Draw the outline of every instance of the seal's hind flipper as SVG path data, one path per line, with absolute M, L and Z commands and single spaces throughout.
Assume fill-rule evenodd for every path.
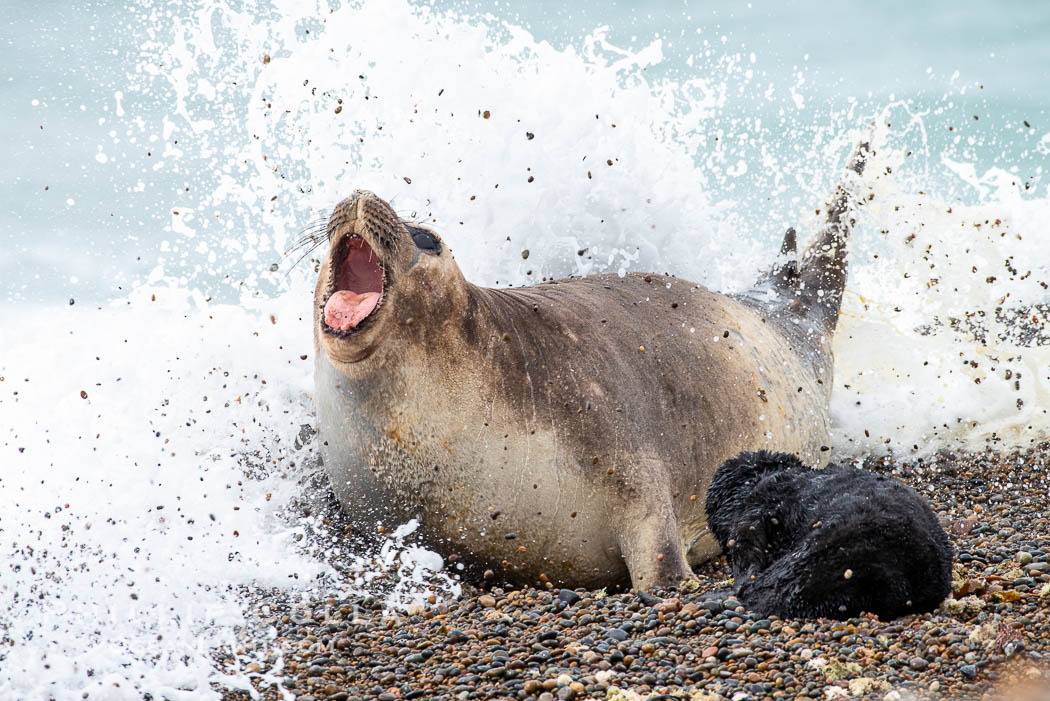
M 788 227 L 783 240 L 779 255 L 771 270 L 770 274 L 776 286 L 782 288 L 792 288 L 796 286 L 799 272 L 798 263 L 797 243 L 796 230 L 792 227 Z
M 843 179 L 836 188 L 832 201 L 828 204 L 825 225 L 818 237 L 803 253 L 799 273 L 799 282 L 797 299 L 799 312 L 820 322 L 828 331 L 835 330 L 846 280 L 847 254 L 846 241 L 855 221 L 850 215 L 855 199 L 849 179 Z M 869 139 L 859 143 L 854 151 L 847 169 L 858 175 L 862 174 L 867 161 L 872 153 Z
M 793 227 L 789 227 L 786 232 L 782 244 L 780 252 L 781 257 L 793 257 L 797 255 L 797 242 L 796 231 Z

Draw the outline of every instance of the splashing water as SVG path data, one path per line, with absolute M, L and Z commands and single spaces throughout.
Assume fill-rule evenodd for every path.
M 144 38 L 114 105 L 119 124 L 97 164 L 149 177 L 126 153 L 148 143 L 153 172 L 179 175 L 188 185 L 165 200 L 155 270 L 124 298 L 56 309 L 0 308 L 0 425 L 10 427 L 0 445 L 0 549 L 0 697 L 218 698 L 214 683 L 245 687 L 245 672 L 218 672 L 209 651 L 234 644 L 245 590 L 274 587 L 308 596 L 324 591 L 374 591 L 383 578 L 391 605 L 414 606 L 431 590 L 454 597 L 458 586 L 433 555 L 412 545 L 410 526 L 399 529 L 371 556 L 339 551 L 338 536 L 296 505 L 316 459 L 297 437 L 312 423 L 311 292 L 315 258 L 275 265 L 307 225 L 356 187 L 372 189 L 409 217 L 440 229 L 468 278 L 480 284 L 523 285 L 547 278 L 623 270 L 664 270 L 730 293 L 747 287 L 773 257 L 784 227 L 812 235 L 851 145 L 876 121 L 877 156 L 865 176 L 873 197 L 858 208 L 847 294 L 836 340 L 835 449 L 840 456 L 888 452 L 919 457 L 943 448 L 1022 445 L 1048 437 L 1047 283 L 1050 279 L 1044 239 L 1050 196 L 1042 178 L 1050 140 L 1017 123 L 982 132 L 958 119 L 967 85 L 928 104 L 850 100 L 842 108 L 813 108 L 803 70 L 791 85 L 765 82 L 754 58 L 707 47 L 690 60 L 688 77 L 650 71 L 665 59 L 664 41 L 624 50 L 603 29 L 560 49 L 497 17 L 463 17 L 395 0 L 335 6 L 278 2 L 250 13 L 210 4 L 136 7 L 134 22 Z M 1024 162 L 986 166 L 981 154 L 1012 140 L 1027 143 Z M 152 99 L 167 108 L 161 119 L 146 119 L 133 108 Z

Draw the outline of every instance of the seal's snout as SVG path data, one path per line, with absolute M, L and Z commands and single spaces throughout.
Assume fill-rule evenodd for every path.
M 367 190 L 359 189 L 354 191 L 351 195 L 338 205 L 336 209 L 344 209 L 347 216 L 351 219 L 357 219 L 364 215 L 363 206 L 370 200 L 378 200 L 382 202 L 375 194 Z
M 322 317 L 326 331 L 345 336 L 357 330 L 381 307 L 390 264 L 404 234 L 404 227 L 400 219 L 387 202 L 367 190 L 357 190 L 335 207 L 328 225 L 329 236 L 332 243 L 327 294 L 323 302 Z
M 347 231 L 353 232 L 357 227 L 364 214 L 362 210 L 362 204 L 367 200 L 376 196 L 372 193 L 364 190 L 355 190 L 350 196 L 340 201 L 334 208 L 328 222 L 328 234 L 330 239 L 334 240 Z
M 337 204 L 329 220 L 328 227 L 329 238 L 334 243 L 342 236 L 349 234 L 361 235 L 373 239 L 370 243 L 386 248 L 396 245 L 398 236 L 402 229 L 402 222 L 389 204 L 368 190 L 355 190 L 351 195 Z

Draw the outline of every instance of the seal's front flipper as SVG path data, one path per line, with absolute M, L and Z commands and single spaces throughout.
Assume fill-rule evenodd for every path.
M 719 601 L 723 602 L 727 599 L 732 598 L 736 598 L 737 594 L 736 589 L 732 588 L 719 588 L 705 591 L 698 597 L 703 601 Z
M 654 587 L 678 587 L 681 582 L 694 576 L 687 562 L 678 524 L 669 497 L 644 514 L 627 514 L 620 538 L 620 548 L 628 568 L 633 589 L 650 590 Z
M 859 615 L 871 608 L 870 592 L 865 592 L 856 583 L 841 577 L 829 577 L 827 571 L 827 550 L 805 550 L 782 557 L 766 569 L 752 576 L 736 579 L 738 599 L 749 609 L 765 616 L 774 615 L 786 618 L 846 618 Z

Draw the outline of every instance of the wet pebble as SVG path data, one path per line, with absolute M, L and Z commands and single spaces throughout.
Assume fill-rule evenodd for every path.
M 561 589 L 558 595 L 559 600 L 563 601 L 567 606 L 571 606 L 579 602 L 581 597 L 574 591 L 567 589 Z
M 1026 451 L 938 457 L 933 463 L 906 466 L 888 459 L 870 461 L 869 469 L 905 480 L 928 497 L 960 554 L 954 570 L 953 595 L 936 611 L 886 622 L 867 615 L 845 621 L 781 619 L 751 612 L 725 591 L 729 575 L 720 559 L 700 569 L 697 591 L 597 592 L 492 589 L 456 600 L 430 603 L 413 613 L 386 610 L 372 598 L 301 600 L 298 595 L 268 594 L 257 603 L 258 634 L 244 641 L 240 654 L 216 652 L 216 666 L 231 674 L 241 659 L 257 664 L 249 677 L 264 700 L 294 693 L 299 701 L 433 698 L 446 700 L 493 698 L 559 700 L 618 698 L 624 701 L 688 695 L 711 699 L 810 698 L 980 698 L 996 685 L 1007 685 L 1015 674 L 1038 680 L 1050 663 L 1050 511 L 1048 505 L 1050 445 Z M 225 699 L 248 699 L 243 691 L 225 690 Z M 485 578 L 495 586 L 500 576 L 494 572 Z

